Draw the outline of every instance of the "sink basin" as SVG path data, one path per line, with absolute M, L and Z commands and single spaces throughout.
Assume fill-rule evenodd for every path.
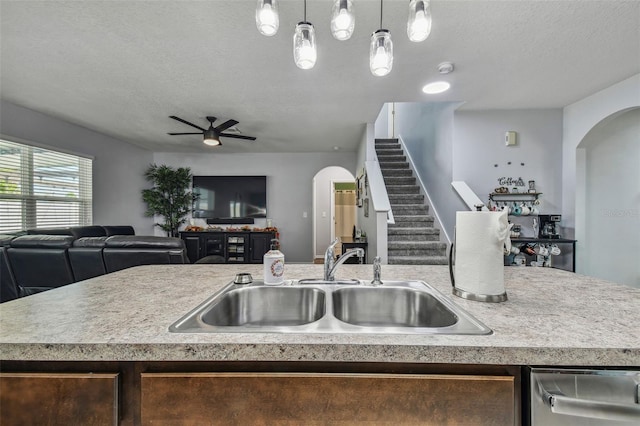
M 425 334 L 492 334 L 491 330 L 428 284 L 421 281 L 385 281 L 384 285 L 375 287 L 368 285 L 366 281 L 350 280 L 338 281 L 308 280 L 288 280 L 281 286 L 266 286 L 261 280 L 245 285 L 231 283 L 196 307 L 169 327 L 169 331 L 183 333 L 246 333 L 251 332 L 274 333 L 328 333 Z
M 338 320 L 348 323 L 361 326 L 405 327 L 448 327 L 458 323 L 458 317 L 448 308 L 431 294 L 410 288 L 398 287 L 353 287 L 336 290 L 333 294 L 333 314 Z
M 293 326 L 310 323 L 317 320 L 325 314 L 325 293 L 316 288 L 270 287 L 262 286 L 236 289 L 225 294 L 200 315 L 203 323 L 215 326 Z

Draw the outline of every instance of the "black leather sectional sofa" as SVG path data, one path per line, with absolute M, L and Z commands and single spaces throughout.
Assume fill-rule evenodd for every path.
M 21 235 L 0 235 L 0 303 L 25 296 L 134 266 L 153 264 L 174 264 L 189 263 L 183 239 L 176 238 L 151 236 L 136 236 L 132 226 L 80 226 L 82 227 L 36 229 L 27 231 Z

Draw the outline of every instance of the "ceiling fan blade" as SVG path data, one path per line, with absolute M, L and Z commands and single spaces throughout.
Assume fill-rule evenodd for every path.
M 238 121 L 231 119 L 230 119 L 216 127 L 215 129 L 220 132 L 221 132 L 239 123 Z
M 233 134 L 221 133 L 220 136 L 224 137 L 240 139 L 248 140 L 252 140 L 252 141 L 256 140 L 256 137 L 252 137 L 248 136 Z
M 168 117 L 193 127 L 202 130 L 203 132 L 206 130 L 201 127 L 187 121 L 176 116 L 170 116 Z
M 211 116 L 207 116 L 206 118 L 210 123 L 212 127 L 213 123 L 217 120 L 217 117 Z
M 204 133 L 200 132 L 195 132 L 191 133 L 168 133 L 168 135 L 201 135 Z

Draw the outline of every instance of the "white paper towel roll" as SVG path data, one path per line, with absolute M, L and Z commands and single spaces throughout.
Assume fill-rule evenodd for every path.
M 510 249 L 509 229 L 512 225 L 508 223 L 506 211 L 499 212 L 483 211 L 468 211 L 456 213 L 455 252 L 455 288 L 478 295 L 500 295 L 505 293 L 504 278 L 504 248 L 506 242 Z

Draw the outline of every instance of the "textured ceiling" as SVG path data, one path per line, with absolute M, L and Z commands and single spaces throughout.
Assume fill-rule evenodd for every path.
M 308 152 L 333 150 L 333 146 L 354 151 L 366 122 L 373 122 L 384 102 L 464 101 L 464 109 L 561 108 L 640 71 L 640 1 L 539 0 L 483 1 L 433 0 L 433 26 L 431 35 L 424 43 L 409 43 L 406 34 L 407 0 L 385 0 L 383 26 L 391 31 L 395 50 L 393 70 L 387 77 L 373 77 L 368 68 L 369 35 L 379 27 L 379 1 L 355 0 L 356 24 L 354 36 L 346 42 L 335 41 L 329 33 L 330 0 L 308 0 L 307 17 L 316 27 L 319 59 L 314 69 L 303 72 L 294 65 L 292 57 L 292 29 L 303 17 L 302 0 L 280 2 L 280 30 L 274 38 L 260 35 L 254 24 L 255 1 L 1 1 L 0 6 L 0 84 L 3 99 L 156 151 L 211 152 Z M 173 114 L 205 127 L 205 115 L 238 119 L 241 133 L 258 137 L 255 142 L 224 138 L 222 148 L 205 147 L 198 136 L 168 136 L 166 132 L 188 132 L 191 128 L 168 118 Z M 445 94 L 428 96 L 419 91 L 425 83 L 439 78 L 436 65 L 444 60 L 456 63 L 456 71 L 447 77 L 453 88 Z

